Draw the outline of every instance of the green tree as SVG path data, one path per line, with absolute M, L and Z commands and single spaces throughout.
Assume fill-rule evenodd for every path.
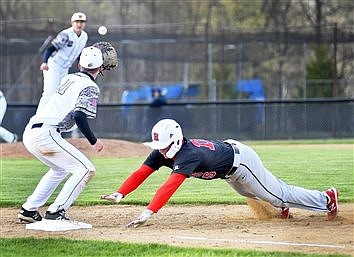
M 333 63 L 329 50 L 327 46 L 317 46 L 314 50 L 314 55 L 312 59 L 308 62 L 306 67 L 307 71 L 307 75 L 306 78 L 308 82 L 307 85 L 307 90 L 306 94 L 308 98 L 331 97 L 332 95 L 332 83 L 330 81 L 333 77 Z

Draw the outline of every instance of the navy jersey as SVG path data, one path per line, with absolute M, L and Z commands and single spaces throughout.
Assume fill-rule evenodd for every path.
M 193 139 L 188 140 L 184 138 L 185 142 L 173 159 L 165 159 L 163 155 L 157 150 L 152 151 L 145 161 L 144 164 L 157 171 L 160 167 L 165 166 L 173 169 L 173 173 L 185 174 L 185 175 L 208 180 L 212 179 L 223 178 L 230 170 L 232 168 L 234 156 L 234 152 L 230 144 L 220 141 L 215 140 Z

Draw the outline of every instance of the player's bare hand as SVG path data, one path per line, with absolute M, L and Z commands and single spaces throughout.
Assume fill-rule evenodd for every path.
M 100 198 L 105 200 L 112 201 L 118 203 L 120 202 L 123 197 L 123 195 L 122 194 L 118 192 L 113 192 L 115 193 L 105 195 L 101 195 L 101 197 Z
M 146 209 L 137 219 L 133 221 L 128 224 L 127 223 L 127 227 L 131 227 L 136 228 L 146 223 L 148 219 L 152 217 L 153 213 L 153 211 Z
M 48 70 L 49 68 L 47 63 L 42 63 L 40 67 L 40 70 L 44 71 L 43 70 L 49 71 Z
M 98 153 L 98 152 L 102 151 L 103 147 L 103 142 L 99 139 L 98 138 L 96 142 L 93 146 L 93 150 Z

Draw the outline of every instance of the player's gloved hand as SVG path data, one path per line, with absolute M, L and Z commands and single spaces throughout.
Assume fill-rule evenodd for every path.
M 103 199 L 116 202 L 117 203 L 119 203 L 123 197 L 123 195 L 122 194 L 118 192 L 114 192 L 114 193 L 106 195 L 101 195 L 101 197 L 99 198 Z
M 137 219 L 133 221 L 128 224 L 127 223 L 127 227 L 132 227 L 136 228 L 145 223 L 146 223 L 147 220 L 152 217 L 153 213 L 154 212 L 148 209 L 146 209 Z

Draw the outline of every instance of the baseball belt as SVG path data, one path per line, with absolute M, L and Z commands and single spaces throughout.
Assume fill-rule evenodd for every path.
M 234 144 L 229 144 L 231 145 L 234 152 L 234 158 L 233 165 L 229 171 L 227 172 L 223 178 L 223 179 L 227 179 L 233 175 L 236 171 L 239 166 L 240 162 L 240 152 L 238 146 Z
M 36 128 L 40 128 L 45 124 L 43 123 L 36 123 L 32 125 L 31 129 Z M 60 132 L 59 128 L 58 127 L 56 130 L 59 134 Z

